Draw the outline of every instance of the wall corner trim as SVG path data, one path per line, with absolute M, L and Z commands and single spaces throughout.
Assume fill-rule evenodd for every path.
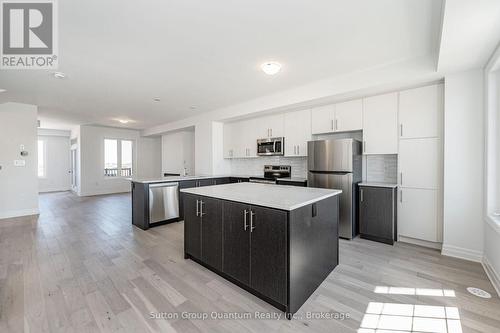
M 500 295 L 500 273 L 496 271 L 495 270 L 486 256 L 484 256 L 481 263 L 488 277 L 496 291 L 498 295 L 499 297 Z
M 483 260 L 483 253 L 484 252 L 455 246 L 446 244 L 443 244 L 441 254 L 445 256 L 448 256 L 466 260 L 476 262 L 480 262 L 480 264 Z

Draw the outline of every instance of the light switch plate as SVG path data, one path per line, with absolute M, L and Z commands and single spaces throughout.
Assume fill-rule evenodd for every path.
M 24 167 L 26 165 L 26 161 L 24 160 L 14 160 L 14 166 L 19 167 Z

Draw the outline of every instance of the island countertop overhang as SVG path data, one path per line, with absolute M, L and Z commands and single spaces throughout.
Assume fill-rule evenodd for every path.
M 283 210 L 290 211 L 303 207 L 340 194 L 341 190 L 302 187 L 268 184 L 246 183 L 235 183 L 231 184 L 183 189 L 180 192 L 196 195 L 231 201 Z

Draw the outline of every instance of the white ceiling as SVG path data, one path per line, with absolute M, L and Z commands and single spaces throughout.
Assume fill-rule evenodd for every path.
M 124 127 L 145 128 L 235 104 L 261 96 L 327 78 L 427 56 L 438 57 L 442 2 L 438 0 L 348 0 L 299 1 L 295 0 L 212 1 L 202 0 L 126 0 L 67 0 L 59 2 L 59 69 L 69 76 L 63 80 L 54 79 L 47 70 L 0 71 L 0 87 L 9 90 L 0 94 L 0 102 L 13 101 L 38 105 L 43 127 L 63 128 L 71 125 L 89 123 L 120 126 L 116 119 L 124 118 L 136 121 Z M 274 77 L 267 76 L 259 70 L 260 64 L 268 59 L 283 63 L 282 72 Z M 153 97 L 161 97 L 161 102 L 152 102 Z

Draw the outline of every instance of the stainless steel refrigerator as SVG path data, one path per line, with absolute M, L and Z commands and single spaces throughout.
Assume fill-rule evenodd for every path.
M 342 190 L 340 197 L 339 236 L 350 240 L 358 234 L 358 220 L 357 199 L 358 195 L 357 184 L 361 181 L 362 175 L 362 161 L 361 142 L 353 139 L 342 139 L 338 140 L 330 140 L 308 141 L 308 186 L 312 187 L 338 189 Z

